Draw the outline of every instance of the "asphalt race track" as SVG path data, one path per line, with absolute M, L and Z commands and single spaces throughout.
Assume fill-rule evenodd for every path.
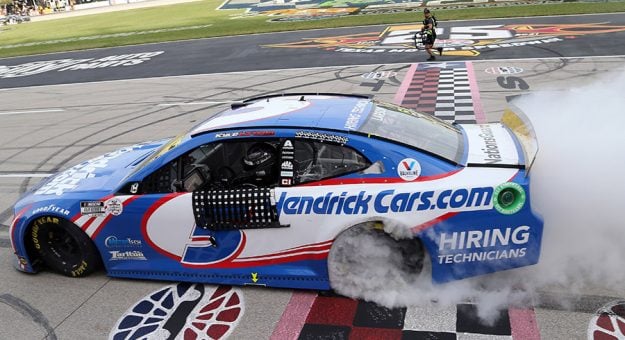
M 217 337 L 228 335 L 233 339 L 347 338 L 366 339 L 586 339 L 587 329 L 598 309 L 610 301 L 625 299 L 625 291 L 610 291 L 600 288 L 574 293 L 548 289 L 541 292 L 533 307 L 505 309 L 492 325 L 480 324 L 470 303 L 389 309 L 332 295 L 252 287 L 183 286 L 173 290 L 175 283 L 110 279 L 101 272 L 84 279 L 71 279 L 47 272 L 27 276 L 14 270 L 8 232 L 14 201 L 41 177 L 128 144 L 176 135 L 240 98 L 283 92 L 326 92 L 371 94 L 383 100 L 399 103 L 449 120 L 475 122 L 498 121 L 509 97 L 539 91 L 560 91 L 601 80 L 604 76 L 625 70 L 625 46 L 617 42 L 625 41 L 625 14 L 596 15 L 441 23 L 447 51 L 436 63 L 424 63 L 424 52 L 412 49 L 409 38 L 414 25 L 378 26 L 210 39 L 5 59 L 0 60 L 0 293 L 0 339 L 106 339 L 130 324 L 131 315 L 142 323 L 155 316 L 137 305 L 143 298 L 177 292 L 182 300 L 193 299 L 198 307 L 209 306 L 214 296 L 227 296 L 228 306 L 217 307 L 221 328 L 200 325 L 191 326 L 190 313 L 171 305 L 167 330 L 172 338 L 182 338 L 187 330 Z M 420 76 L 433 70 L 438 74 L 437 87 L 451 89 L 452 100 L 437 99 L 426 106 L 419 94 L 429 89 Z M 457 98 L 465 96 L 472 99 L 469 107 Z
M 412 34 L 421 27 L 417 23 L 408 25 L 372 26 L 344 29 L 318 30 L 196 40 L 105 49 L 5 59 L 0 61 L 0 88 L 23 86 L 61 84 L 82 82 L 215 73 L 376 64 L 410 63 L 424 60 L 424 53 L 413 48 Z M 445 46 L 445 60 L 506 59 L 620 55 L 623 47 L 614 42 L 625 41 L 625 17 L 621 14 L 571 16 L 450 22 L 440 19 L 438 41 Z

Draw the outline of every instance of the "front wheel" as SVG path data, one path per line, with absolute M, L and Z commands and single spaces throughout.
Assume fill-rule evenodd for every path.
M 380 297 L 380 292 L 389 290 L 404 291 L 410 291 L 412 286 L 420 281 L 426 257 L 425 251 L 421 241 L 415 238 L 396 240 L 382 230 L 375 228 L 374 223 L 366 223 L 353 227 L 341 233 L 334 242 L 328 258 L 328 267 L 330 283 L 333 289 L 341 294 L 353 297 L 363 298 L 377 302 Z
M 31 236 L 34 247 L 43 262 L 52 270 L 71 277 L 83 277 L 88 275 L 95 271 L 99 266 L 100 260 L 97 249 L 90 238 L 79 228 L 71 222 L 55 217 L 41 217 L 36 220 L 31 229 Z

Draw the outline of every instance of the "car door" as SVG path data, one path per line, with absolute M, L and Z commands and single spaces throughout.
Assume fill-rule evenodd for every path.
M 298 209 L 291 205 L 296 203 L 292 198 L 288 203 L 288 197 L 324 197 L 336 190 L 323 185 L 323 181 L 357 173 L 370 168 L 371 162 L 355 150 L 342 144 L 301 138 L 282 138 L 243 142 L 242 150 L 226 152 L 222 158 L 224 168 L 216 174 L 225 177 L 214 179 L 215 185 L 193 191 L 191 201 L 195 223 L 192 239 L 213 243 L 212 247 L 189 244 L 182 259 L 183 263 L 196 266 L 245 267 L 270 266 L 284 264 L 294 264 L 301 261 L 324 260 L 341 225 L 337 220 L 352 220 L 345 214 L 336 214 L 313 215 L 311 206 L 300 200 Z M 265 155 L 275 151 L 280 154 L 276 158 Z M 242 154 L 244 158 L 235 160 L 230 158 Z M 272 160 L 263 163 L 253 161 L 257 160 Z
M 136 206 L 141 207 L 142 211 L 136 210 L 135 214 L 140 214 L 141 235 L 149 247 L 153 259 L 164 262 L 163 269 L 170 270 L 173 266 L 180 270 L 178 264 L 185 268 L 227 267 L 232 260 L 243 251 L 246 243 L 243 230 L 286 227 L 279 224 L 272 189 L 278 181 L 277 170 L 279 140 L 264 139 L 260 140 L 232 140 L 204 144 L 174 159 L 147 176 L 141 181 Z

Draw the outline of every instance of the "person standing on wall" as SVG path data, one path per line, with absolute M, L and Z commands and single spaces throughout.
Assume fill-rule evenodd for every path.
M 436 60 L 436 59 L 432 52 L 433 46 L 436 39 L 436 29 L 437 23 L 436 19 L 432 14 L 428 8 L 424 8 L 424 16 L 423 25 L 421 29 L 422 34 L 425 35 L 424 46 L 426 50 L 430 57 L 426 61 L 432 61 Z M 441 56 L 443 51 L 442 47 L 438 47 L 437 50 Z

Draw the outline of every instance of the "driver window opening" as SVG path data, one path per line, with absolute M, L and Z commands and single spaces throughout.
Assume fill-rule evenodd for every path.
M 203 145 L 185 154 L 162 167 L 146 178 L 142 187 L 144 193 L 190 192 L 201 189 L 210 190 L 268 187 L 276 186 L 278 181 L 278 141 L 231 141 L 233 142 L 214 143 Z

